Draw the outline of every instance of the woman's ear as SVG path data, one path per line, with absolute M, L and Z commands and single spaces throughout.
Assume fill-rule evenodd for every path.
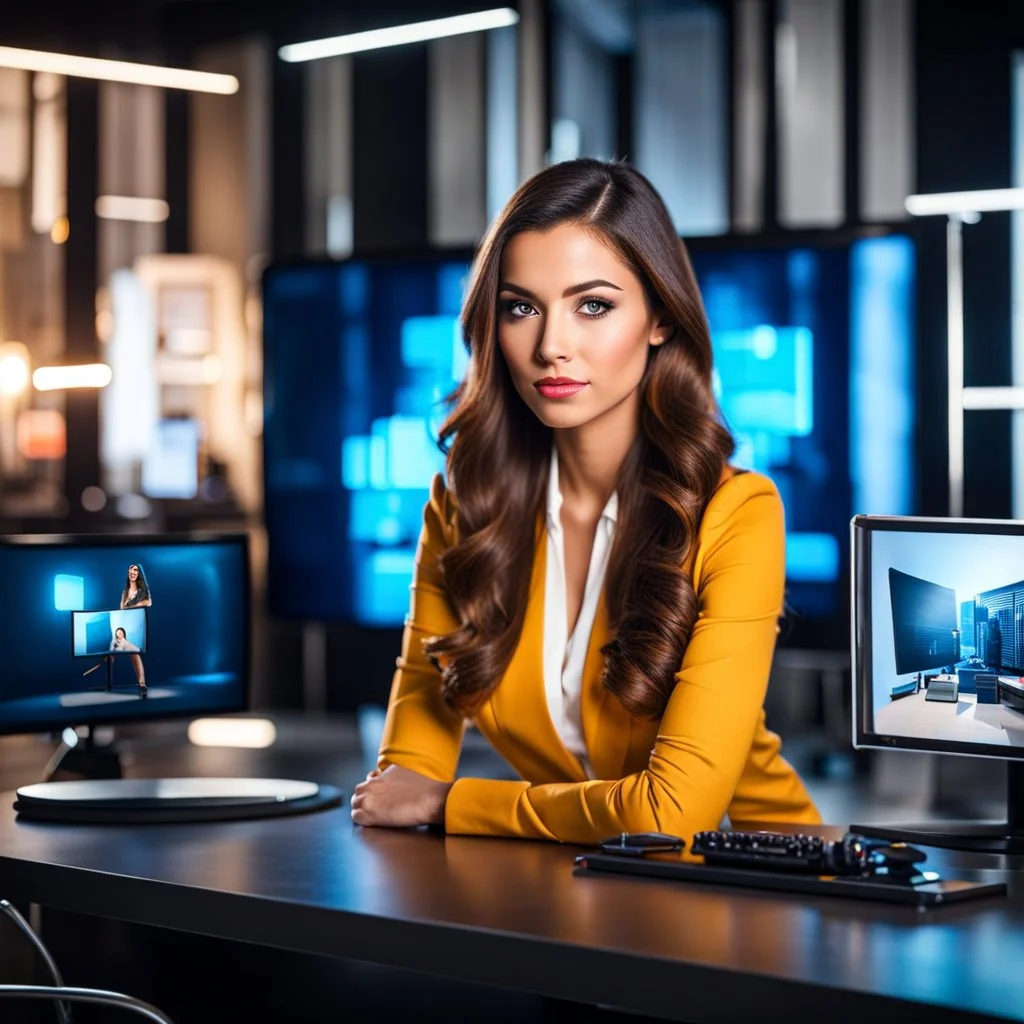
M 650 345 L 656 347 L 671 339 L 675 333 L 676 327 L 675 323 L 663 313 L 656 315 L 654 325 L 650 335 L 649 342 Z

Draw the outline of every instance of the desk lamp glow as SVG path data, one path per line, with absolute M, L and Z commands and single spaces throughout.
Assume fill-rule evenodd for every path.
M 963 225 L 977 223 L 982 213 L 1024 210 L 1024 188 L 1003 189 L 912 195 L 905 200 L 905 209 L 913 216 L 947 216 L 947 298 L 948 431 L 948 473 L 949 517 L 960 518 L 963 514 L 964 492 L 964 411 L 969 410 L 1024 410 L 1024 386 L 1002 387 L 964 387 L 963 235 Z

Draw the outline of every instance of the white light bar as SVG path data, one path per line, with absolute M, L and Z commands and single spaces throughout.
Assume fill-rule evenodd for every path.
M 187 733 L 189 741 L 196 746 L 211 746 L 262 749 L 272 746 L 276 738 L 276 729 L 273 722 L 265 719 L 242 719 L 208 718 L 194 720 L 188 725 Z
M 982 387 L 964 387 L 962 395 L 963 408 L 970 410 L 1001 410 L 1024 409 L 1024 386 L 986 386 Z
M 56 366 L 40 367 L 35 370 L 32 377 L 33 385 L 37 391 L 83 388 L 102 388 L 107 386 L 112 378 L 111 368 L 105 364 L 84 364 L 75 366 Z
M 169 215 L 169 204 L 163 199 L 110 195 L 97 197 L 95 204 L 95 211 L 98 218 L 148 223 L 159 223 L 167 220 Z
M 282 46 L 278 51 L 279 58 L 287 62 L 302 62 L 468 33 L 497 29 L 515 25 L 519 19 L 518 13 L 509 7 L 356 33 Z
M 1024 209 L 1024 188 L 1000 189 L 912 195 L 906 198 L 905 207 L 908 213 L 915 216 L 964 214 Z
M 240 89 L 238 79 L 231 75 L 73 55 L 0 46 L 0 67 L 109 81 L 227 95 L 235 93 Z

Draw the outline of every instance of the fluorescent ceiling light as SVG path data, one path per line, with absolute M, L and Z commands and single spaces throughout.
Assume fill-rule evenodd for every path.
M 462 34 L 508 27 L 516 24 L 519 19 L 518 13 L 509 7 L 367 31 L 283 46 L 277 51 L 280 58 L 288 62 L 300 62 L 412 43 Z
M 159 223 L 167 220 L 169 215 L 169 207 L 166 201 L 162 199 L 109 195 L 97 197 L 95 204 L 95 211 L 98 218 L 150 223 Z
M 80 388 L 102 388 L 107 386 L 112 378 L 111 368 L 105 364 L 86 364 L 74 366 L 58 366 L 40 367 L 35 370 L 32 377 L 33 386 L 39 391 Z
M 0 67 L 110 81 L 228 95 L 239 91 L 239 82 L 235 76 L 152 65 L 0 46 Z
M 1008 188 L 1002 189 L 911 195 L 906 198 L 905 207 L 908 213 L 915 216 L 964 214 L 1024 209 L 1024 188 Z

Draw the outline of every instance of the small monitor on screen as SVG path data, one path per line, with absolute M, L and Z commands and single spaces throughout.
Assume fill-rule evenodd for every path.
M 955 590 L 908 574 L 890 567 L 888 571 L 894 642 L 893 646 L 897 675 L 932 669 L 955 663 L 959 657 L 959 629 L 957 617 L 958 611 Z
M 73 654 L 77 657 L 89 657 L 110 654 L 146 653 L 147 629 L 146 608 L 127 608 L 102 611 L 71 611 L 71 617 Z
M 249 574 L 248 543 L 246 534 L 148 536 L 0 536 L 0 696 L 0 733 L 58 731 L 65 727 L 244 710 L 247 705 L 249 633 Z

